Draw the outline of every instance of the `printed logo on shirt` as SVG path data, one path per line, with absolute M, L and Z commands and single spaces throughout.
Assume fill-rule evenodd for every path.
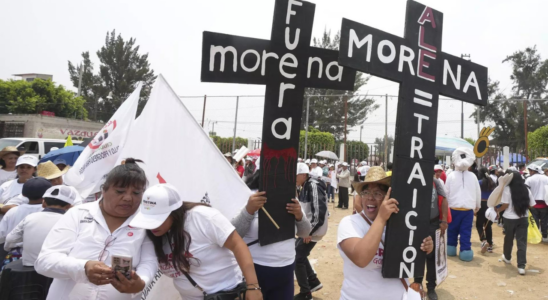
M 379 248 L 372 262 L 377 265 L 382 266 L 383 260 L 384 249 Z
M 143 200 L 143 205 L 145 210 L 149 210 L 155 207 L 156 206 L 156 202 L 154 201 L 150 201 L 150 197 L 146 197 L 148 198 L 145 200 Z
M 130 237 L 134 236 L 133 235 L 133 232 L 128 232 L 127 236 L 128 235 Z
M 84 217 L 84 219 L 79 221 L 81 222 L 79 223 L 92 223 L 94 221 L 93 217 Z

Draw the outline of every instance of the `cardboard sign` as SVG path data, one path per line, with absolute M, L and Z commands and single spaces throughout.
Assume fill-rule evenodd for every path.
M 355 71 L 338 66 L 338 51 L 310 47 L 315 5 L 306 1 L 286 0 L 276 0 L 271 37 L 271 41 L 209 32 L 203 32 L 201 79 L 204 82 L 222 82 L 229 83 L 262 84 L 266 86 L 263 128 L 262 133 L 263 147 L 261 153 L 260 167 L 261 173 L 260 190 L 267 192 L 268 201 L 264 207 L 280 226 L 278 231 L 261 209 L 259 213 L 259 238 L 261 246 L 295 237 L 295 220 L 293 215 L 287 213 L 286 206 L 295 195 L 297 154 L 304 92 L 305 87 L 328 89 L 354 90 Z
M 495 128 L 488 127 L 484 127 L 481 131 L 479 137 L 474 146 L 474 153 L 476 156 L 476 158 L 480 158 L 484 156 L 488 151 L 489 147 L 489 140 L 488 138 L 491 133 L 494 132 Z
M 478 105 L 487 105 L 487 68 L 442 52 L 443 13 L 413 1 L 407 1 L 404 39 L 368 26 L 346 19 L 342 22 L 339 63 L 344 66 L 400 83 L 394 151 L 394 161 L 392 181 L 392 197 L 398 200 L 400 210 L 398 214 L 392 215 L 387 225 L 386 244 L 382 273 L 385 278 L 407 278 L 424 275 L 425 253 L 419 249 L 422 241 L 428 235 L 433 171 L 435 160 L 435 149 L 438 103 L 439 93 L 448 96 Z
M 446 279 L 448 275 L 447 258 L 447 240 L 446 238 L 447 234 L 441 235 L 441 230 L 436 230 L 435 253 L 436 275 L 436 284 L 439 285 Z

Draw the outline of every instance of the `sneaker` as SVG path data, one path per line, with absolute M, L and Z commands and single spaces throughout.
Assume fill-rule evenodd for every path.
M 481 246 L 481 253 L 483 254 L 488 250 L 489 244 L 488 245 L 487 241 L 482 241 Z
M 518 273 L 521 275 L 525 275 L 525 269 L 523 268 L 518 268 Z
M 511 261 L 505 258 L 504 253 L 502 256 L 502 261 L 503 261 L 508 264 L 512 263 L 511 262 Z
M 429 300 L 438 300 L 438 297 L 436 291 L 432 289 L 433 290 L 428 290 L 427 295 Z
M 503 227 L 503 224 L 499 223 L 496 225 L 501 228 Z
M 487 252 L 489 253 L 493 253 L 493 246 L 489 246 L 488 248 L 487 246 Z
M 544 243 L 548 243 L 548 237 L 546 238 L 542 238 L 542 242 Z
M 311 300 L 313 299 L 311 293 L 300 293 L 296 295 L 295 295 L 293 299 L 296 300 Z
M 311 293 L 314 292 L 315 292 L 323 288 L 323 286 L 321 282 L 316 278 L 308 281 Z

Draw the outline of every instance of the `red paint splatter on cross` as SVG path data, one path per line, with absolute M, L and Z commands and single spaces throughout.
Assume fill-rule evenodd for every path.
M 263 165 L 262 167 L 264 171 L 263 176 L 263 189 L 266 190 L 268 186 L 268 177 L 273 164 L 273 160 L 276 159 L 274 174 L 278 174 L 278 166 L 283 158 L 284 164 L 284 176 L 286 180 L 290 182 L 295 181 L 296 176 L 295 173 L 297 154 L 296 150 L 294 148 L 290 148 L 277 150 L 269 148 L 265 142 L 262 148 L 262 153 L 263 157 L 261 162 Z M 276 188 L 276 175 L 274 178 L 274 188 Z

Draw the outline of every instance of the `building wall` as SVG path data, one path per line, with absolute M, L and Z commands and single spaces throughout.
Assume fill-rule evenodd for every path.
M 79 137 L 85 138 L 94 137 L 99 130 L 105 125 L 101 123 L 57 117 L 52 117 L 40 115 L 16 115 L 0 114 L 0 122 L 13 123 L 19 123 L 24 124 L 24 137 L 49 138 L 64 139 L 70 135 L 74 138 Z

